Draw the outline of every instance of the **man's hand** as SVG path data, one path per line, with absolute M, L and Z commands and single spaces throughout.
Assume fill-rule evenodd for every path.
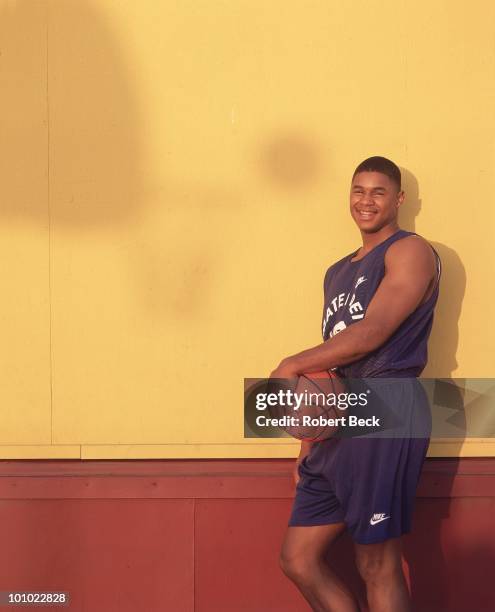
M 276 369 L 271 372 L 270 378 L 291 379 L 297 377 L 299 373 L 297 370 L 296 364 L 289 358 L 282 360 L 282 361 Z

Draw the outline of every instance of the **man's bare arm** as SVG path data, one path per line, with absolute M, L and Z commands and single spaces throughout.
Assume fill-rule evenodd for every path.
M 351 325 L 330 339 L 315 347 L 301 352 L 282 361 L 272 375 L 281 378 L 290 377 L 303 373 L 309 373 L 346 365 L 358 360 L 381 346 L 396 330 L 400 325 L 418 306 L 436 278 L 436 265 L 434 253 L 428 243 L 418 236 L 412 236 L 395 242 L 388 248 L 385 258 L 385 274 L 366 311 L 365 317 L 360 321 Z

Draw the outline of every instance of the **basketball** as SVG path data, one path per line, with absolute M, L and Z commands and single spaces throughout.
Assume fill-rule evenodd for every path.
M 342 380 L 333 372 L 327 370 L 300 375 L 292 386 L 292 404 L 278 404 L 272 412 L 278 417 L 280 426 L 288 433 L 299 440 L 314 441 L 321 441 L 332 437 L 338 430 L 346 413 L 342 403 L 343 395 L 346 396 L 346 389 Z

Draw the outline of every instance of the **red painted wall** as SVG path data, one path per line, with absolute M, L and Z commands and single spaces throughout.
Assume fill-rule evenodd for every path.
M 289 515 L 294 488 L 292 481 L 292 460 L 12 461 L 0 461 L 0 591 L 70 591 L 70 611 L 101 612 L 304 612 L 310 608 L 278 567 L 278 553 Z M 430 460 L 426 462 L 419 488 L 413 534 L 403 538 L 415 610 L 419 612 L 487 612 L 495 609 L 495 464 L 494 459 Z M 362 586 L 352 564 L 352 542 L 345 535 L 331 552 L 331 561 L 362 594 Z M 62 609 L 46 605 L 45 610 Z M 1 610 L 20 609 L 6 606 Z

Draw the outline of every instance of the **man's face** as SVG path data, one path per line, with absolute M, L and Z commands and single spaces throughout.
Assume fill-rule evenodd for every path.
M 404 198 L 404 192 L 398 190 L 397 185 L 387 176 L 381 173 L 364 171 L 357 174 L 352 181 L 350 192 L 350 207 L 351 215 L 361 231 L 369 233 L 377 232 L 385 226 L 397 220 L 398 209 Z

